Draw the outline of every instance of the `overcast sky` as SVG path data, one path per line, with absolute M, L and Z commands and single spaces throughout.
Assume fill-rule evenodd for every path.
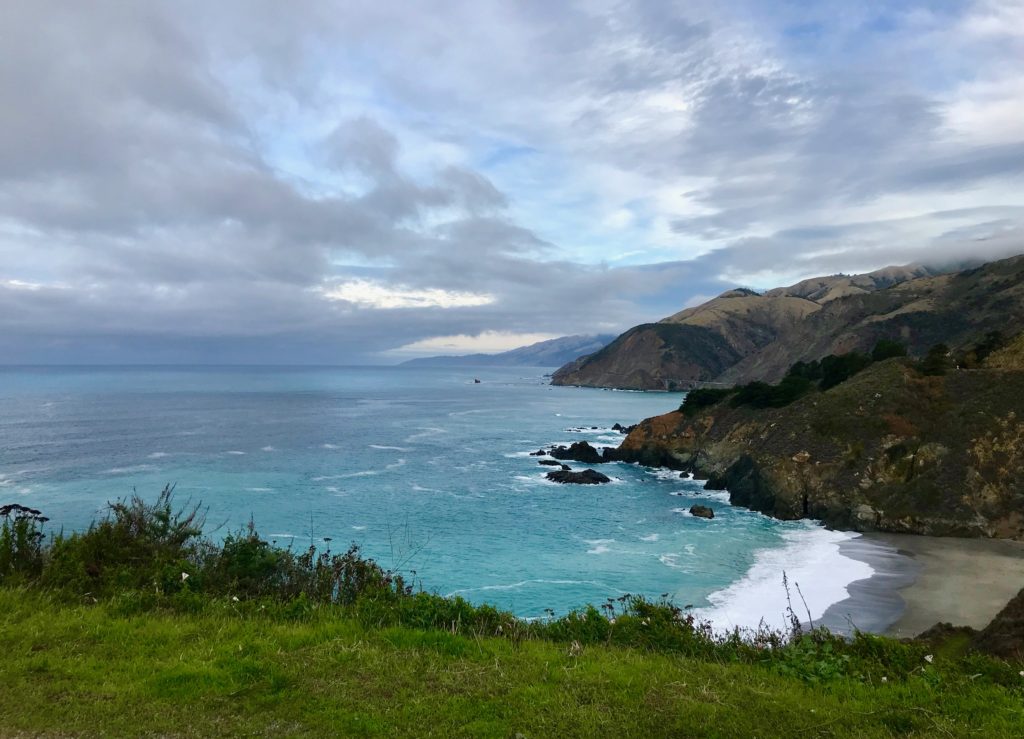
M 9 0 L 0 14 L 0 362 L 375 362 L 422 353 L 499 350 L 557 335 L 619 331 L 672 313 L 738 284 L 764 289 L 818 274 L 865 271 L 890 264 L 1000 256 L 1024 250 L 1024 0 L 931 1 L 759 0 L 557 3 L 539 0 L 446 2 L 223 0 L 143 2 Z

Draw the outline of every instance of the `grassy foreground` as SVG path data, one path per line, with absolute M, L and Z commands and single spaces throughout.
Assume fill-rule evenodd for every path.
M 54 596 L 23 588 L 0 588 L 0 735 L 188 735 L 587 736 L 1020 736 L 1024 723 L 1024 689 L 936 671 L 907 679 L 869 682 L 844 678 L 817 685 L 752 664 L 716 662 L 613 646 L 591 645 L 580 648 L 547 641 L 473 637 L 406 627 L 376 628 L 326 611 L 296 619 L 240 612 L 229 599 L 194 613 L 151 611 L 126 615 L 116 604 L 69 605 Z

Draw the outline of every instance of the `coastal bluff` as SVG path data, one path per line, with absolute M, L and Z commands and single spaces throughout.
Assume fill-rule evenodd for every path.
M 812 518 L 836 529 L 1024 540 L 1024 373 L 1013 363 L 984 369 L 952 371 L 943 376 L 921 376 L 906 359 L 881 362 L 827 391 L 815 391 L 784 407 L 759 409 L 722 402 L 688 416 L 679 411 L 643 420 L 608 457 L 618 460 L 685 471 L 707 481 L 707 488 L 728 490 L 731 502 L 785 520 Z

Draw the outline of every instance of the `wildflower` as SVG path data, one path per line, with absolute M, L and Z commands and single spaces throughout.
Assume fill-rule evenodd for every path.
M 181 575 L 181 581 L 183 582 L 188 579 L 190 575 L 186 572 L 182 572 Z
M 882 684 L 883 683 L 887 683 L 887 677 L 883 676 L 881 679 Z
M 583 652 L 583 648 L 579 641 L 575 640 L 570 644 L 569 656 L 573 657 L 577 657 Z
M 933 655 L 928 654 L 930 655 L 925 655 L 924 660 L 929 663 L 929 664 L 933 662 Z
M 1019 672 L 1019 675 L 1022 677 L 1024 677 L 1024 670 L 1023 670 Z
M 613 625 L 616 623 L 616 619 L 614 618 L 610 618 L 609 620 L 609 624 L 612 625 Z
M 647 626 L 649 625 L 649 623 L 647 619 L 643 619 L 641 622 L 642 625 Z
M 236 596 L 232 596 L 232 601 L 235 602 L 239 602 L 239 598 Z

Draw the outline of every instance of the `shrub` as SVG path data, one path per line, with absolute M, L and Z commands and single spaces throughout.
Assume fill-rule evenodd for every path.
M 872 362 L 871 357 L 857 352 L 850 352 L 842 355 L 829 355 L 821 360 L 821 371 L 822 375 L 820 386 L 821 390 L 827 390 L 845 381 L 869 366 Z
M 0 517 L 4 520 L 0 527 L 0 583 L 11 584 L 21 581 L 29 581 L 39 576 L 43 566 L 43 534 L 40 527 L 49 519 L 37 510 L 17 504 L 0 505 Z
M 939 343 L 930 348 L 926 356 L 918 363 L 917 367 L 920 373 L 927 376 L 940 376 L 945 374 L 951 368 L 950 351 L 947 345 Z
M 721 389 L 705 388 L 699 388 L 688 392 L 683 402 L 680 407 L 680 411 L 686 416 L 691 416 L 703 409 L 717 404 L 735 392 L 734 388 Z
M 875 345 L 871 353 L 871 359 L 876 362 L 892 358 L 905 357 L 907 354 L 906 346 L 899 342 L 886 339 L 881 339 Z
M 95 596 L 125 590 L 155 588 L 162 592 L 174 592 L 183 585 L 181 573 L 193 570 L 200 554 L 203 519 L 198 505 L 176 511 L 172 508 L 173 486 L 166 486 L 151 505 L 136 495 L 125 501 L 108 504 L 108 516 L 84 532 L 55 537 L 41 578 L 45 584 Z

